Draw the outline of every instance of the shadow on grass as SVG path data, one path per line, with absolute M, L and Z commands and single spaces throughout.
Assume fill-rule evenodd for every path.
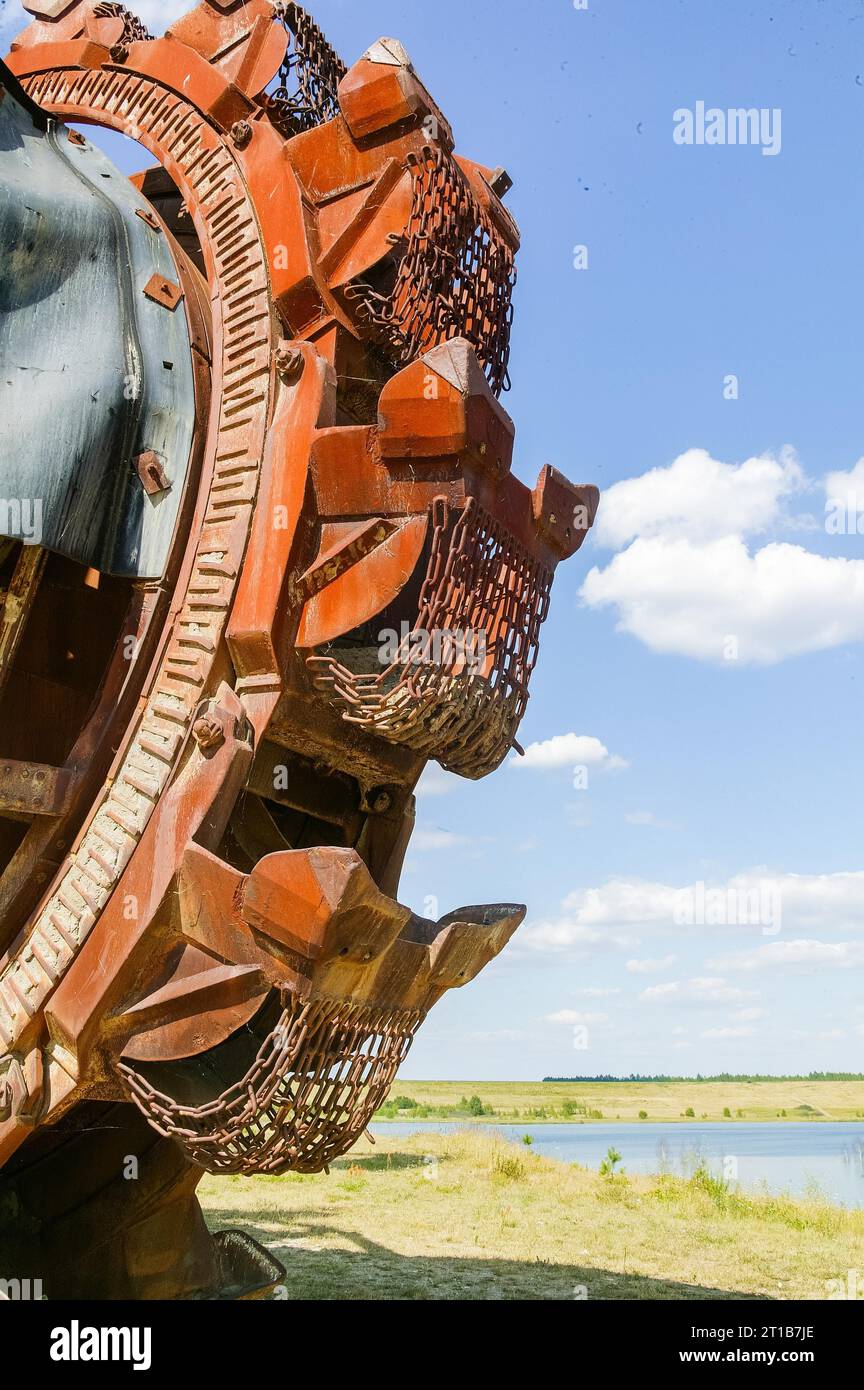
M 550 1261 L 404 1255 L 355 1232 L 322 1222 L 293 1220 L 283 1239 L 275 1235 L 272 1221 L 257 1221 L 251 1213 L 243 1217 L 241 1226 L 286 1266 L 283 1297 L 288 1301 L 342 1300 L 355 1301 L 384 1300 L 500 1300 L 605 1301 L 618 1300 L 673 1301 L 727 1300 L 772 1301 L 768 1296 L 725 1290 Z M 238 1226 L 236 1211 L 207 1205 L 207 1224 L 213 1231 Z M 339 1249 L 313 1247 L 334 1237 L 341 1243 Z
M 334 1161 L 331 1166 L 332 1171 L 358 1168 L 367 1171 L 389 1171 L 424 1167 L 428 1161 L 422 1155 L 389 1151 L 364 1155 L 350 1155 Z

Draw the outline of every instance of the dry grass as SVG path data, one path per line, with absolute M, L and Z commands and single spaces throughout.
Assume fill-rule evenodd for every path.
M 639 1120 L 639 1111 L 647 1111 L 647 1124 L 659 1119 L 666 1125 L 683 1120 L 716 1120 L 727 1124 L 741 1120 L 864 1120 L 864 1081 L 404 1081 L 397 1077 L 389 1097 L 406 1097 L 429 1112 L 429 1118 L 457 1107 L 461 1100 L 476 1095 L 490 1111 L 490 1119 L 532 1122 L 571 1120 L 576 1123 L 589 1123 L 593 1120 Z M 579 1106 L 574 1113 L 564 1113 L 564 1106 Z
M 241 1226 L 270 1248 L 287 1266 L 286 1296 L 291 1299 L 571 1299 L 826 1298 L 830 1280 L 846 1280 L 847 1270 L 864 1268 L 864 1212 L 846 1212 L 817 1201 L 737 1196 L 703 1174 L 688 1180 L 665 1177 L 604 1177 L 467 1129 L 458 1133 L 416 1136 L 372 1149 L 364 1142 L 328 1176 L 245 1179 L 207 1178 L 201 1186 L 202 1200 L 210 1227 Z
M 647 1112 L 647 1121 L 676 1122 L 695 1119 L 729 1123 L 739 1118 L 747 1121 L 810 1120 L 864 1121 L 864 1082 L 815 1081 L 618 1083 L 492 1082 L 467 1081 L 451 1082 L 409 1081 L 396 1078 L 390 1097 L 407 1097 L 421 1106 L 435 1110 L 457 1107 L 461 1099 L 476 1095 L 492 1112 L 491 1119 L 538 1122 L 555 1121 L 639 1120 L 641 1110 Z M 561 1112 L 564 1105 L 583 1107 L 569 1116 Z M 732 1113 L 724 1117 L 724 1108 Z

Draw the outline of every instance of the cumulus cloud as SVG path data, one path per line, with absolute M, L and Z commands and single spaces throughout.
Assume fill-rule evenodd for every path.
M 520 943 L 536 951 L 561 952 L 573 947 L 582 950 L 599 945 L 622 947 L 639 945 L 643 938 L 667 935 L 686 936 L 735 930 L 775 934 L 780 930 L 799 934 L 864 935 L 864 871 L 809 875 L 780 874 L 763 867 L 736 874 L 724 881 L 678 886 L 655 881 L 614 879 L 598 886 L 574 891 L 563 900 L 561 915 L 553 920 L 528 924 L 519 937 Z
M 864 969 L 864 942 L 828 942 L 809 939 L 797 939 L 769 943 L 753 950 L 720 956 L 706 962 L 709 968 L 745 973 L 776 972 L 810 973 L 814 971 Z
M 658 973 L 673 966 L 677 961 L 677 955 L 668 955 L 660 958 L 629 959 L 626 964 L 626 970 L 632 974 L 649 974 Z
M 639 476 L 616 483 L 602 494 L 594 529 L 595 543 L 618 550 L 638 537 L 675 536 L 698 542 L 733 534 L 742 535 L 764 531 L 779 520 L 783 500 L 804 486 L 804 476 L 792 450 L 785 450 L 776 458 L 770 455 L 751 458 L 736 466 L 713 459 L 705 449 L 693 448 L 678 456 L 670 466 L 654 468 Z
M 864 507 L 864 456 L 850 470 L 829 472 L 823 481 L 827 502 L 839 502 L 845 505 L 849 499 L 854 499 L 860 507 Z
M 819 556 L 798 545 L 772 542 L 752 555 L 740 536 L 728 536 L 699 545 L 685 538 L 639 538 L 605 567 L 590 570 L 580 592 L 585 603 L 594 608 L 613 607 L 617 613 L 617 629 L 638 638 L 652 650 L 723 664 L 772 665 L 788 657 L 864 639 L 864 560 Z
M 519 936 L 519 944 L 535 951 L 557 953 L 573 950 L 583 952 L 593 947 L 608 947 L 631 948 L 639 945 L 639 937 L 630 932 L 615 929 L 636 924 L 643 926 L 649 922 L 672 924 L 675 903 L 680 890 L 640 881 L 613 880 L 599 888 L 575 891 L 564 899 L 561 917 L 530 924 Z
M 617 770 L 628 766 L 626 760 L 610 753 L 607 747 L 596 737 L 569 732 L 527 745 L 523 756 L 516 754 L 510 759 L 508 766 L 519 769 L 546 771 L 578 766 L 598 767 L 607 770 Z
M 551 954 L 574 953 L 582 958 L 592 954 L 595 950 L 618 949 L 631 949 L 639 944 L 639 938 L 617 932 L 600 930 L 590 927 L 571 918 L 565 916 L 557 918 L 540 920 L 521 932 L 516 939 L 516 951 L 524 948 L 533 952 Z
M 720 977 L 696 977 L 686 981 L 678 981 L 652 986 L 642 991 L 639 997 L 644 1002 L 687 1007 L 712 1008 L 720 1005 L 744 1002 L 752 993 L 729 985 Z
M 864 639 L 864 560 L 815 554 L 800 545 L 774 541 L 752 550 L 746 538 L 793 522 L 784 509 L 788 499 L 807 485 L 793 451 L 750 459 L 738 465 L 713 460 L 705 450 L 691 448 L 668 466 L 613 485 L 604 496 L 595 530 L 600 544 L 619 551 L 608 564 L 590 569 L 580 593 L 587 607 L 614 609 L 617 629 L 634 636 L 652 650 L 730 665 L 770 665 L 794 656 Z M 845 493 L 857 485 L 864 502 L 864 460 L 848 474 L 829 474 L 824 486 Z
M 745 1027 L 739 1028 L 727 1027 L 723 1028 L 708 1029 L 702 1032 L 701 1037 L 708 1040 L 726 1040 L 752 1037 L 755 1034 L 753 1029 Z

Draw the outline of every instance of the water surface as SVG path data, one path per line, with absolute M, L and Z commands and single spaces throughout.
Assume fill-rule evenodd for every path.
M 497 1132 L 517 1144 L 526 1133 L 532 1137 L 532 1150 L 559 1160 L 597 1169 L 611 1146 L 620 1153 L 625 1171 L 646 1174 L 665 1172 L 686 1176 L 702 1161 L 712 1173 L 735 1180 L 743 1190 L 759 1190 L 801 1196 L 816 1188 L 825 1199 L 849 1207 L 864 1207 L 864 1124 L 843 1122 L 788 1122 L 678 1123 L 674 1124 L 621 1122 L 518 1124 L 472 1123 L 471 1128 Z M 447 1133 L 466 1127 L 459 1123 L 438 1121 L 373 1123 L 371 1132 L 385 1140 L 427 1132 Z

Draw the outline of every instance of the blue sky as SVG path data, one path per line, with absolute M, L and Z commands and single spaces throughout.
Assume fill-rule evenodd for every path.
M 417 1038 L 405 1075 L 477 1079 L 596 1073 L 864 1069 L 864 877 L 861 720 L 864 565 L 861 536 L 826 529 L 826 500 L 864 494 L 862 421 L 861 139 L 864 128 L 864 3 L 860 0 L 608 0 L 544 0 L 539 4 L 317 0 L 313 14 L 348 63 L 381 34 L 399 38 L 454 127 L 459 152 L 508 169 L 515 182 L 507 201 L 522 229 L 508 407 L 517 424 L 516 472 L 531 483 L 545 462 L 605 490 L 596 535 L 559 571 L 521 739 L 530 757 L 475 785 L 432 771 L 424 780 L 401 896 L 420 911 L 509 898 L 530 904 L 527 920 L 510 949 L 471 986 L 442 1000 Z M 705 106 L 781 110 L 782 147 L 770 158 L 757 145 L 676 145 L 673 113 Z M 136 7 L 153 28 L 185 6 L 150 0 Z M 754 920 L 739 924 L 747 890 L 760 905 Z M 574 269 L 574 247 L 587 246 L 588 269 Z M 702 922 L 700 883 L 715 906 Z

